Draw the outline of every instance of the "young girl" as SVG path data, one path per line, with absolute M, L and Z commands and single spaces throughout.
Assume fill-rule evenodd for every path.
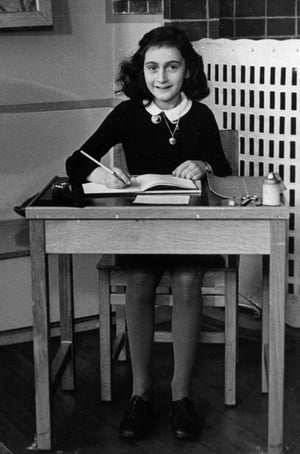
M 94 164 L 77 150 L 66 162 L 68 176 L 74 181 L 90 181 L 102 183 L 111 188 L 120 188 L 130 184 L 131 174 L 162 173 L 195 180 L 200 179 L 211 171 L 220 176 L 230 175 L 231 170 L 222 150 L 217 124 L 211 110 L 199 101 L 209 94 L 201 56 L 196 53 L 184 32 L 170 26 L 157 28 L 145 34 L 133 56 L 121 64 L 117 80 L 119 93 L 125 94 L 129 99 L 120 103 L 107 117 L 96 131 L 80 148 L 98 160 L 114 145 L 122 142 L 129 171 L 114 167 L 116 175 L 112 175 Z M 127 257 L 129 274 L 126 298 L 126 315 L 133 376 L 132 396 L 120 425 L 120 436 L 128 438 L 143 437 L 152 426 L 154 419 L 153 412 L 154 394 L 151 381 L 151 352 L 153 336 L 155 291 L 164 269 L 169 267 L 174 301 L 172 320 L 174 370 L 171 385 L 171 428 L 175 438 L 187 439 L 195 437 L 199 431 L 196 411 L 189 390 L 199 331 L 201 311 L 201 283 L 205 267 L 220 265 L 218 257 L 210 256 L 139 255 Z

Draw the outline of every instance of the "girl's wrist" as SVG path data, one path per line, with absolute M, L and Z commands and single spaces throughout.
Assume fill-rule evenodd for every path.
M 213 171 L 212 167 L 207 161 L 203 161 L 204 166 L 205 168 L 206 174 L 213 173 Z
M 96 183 L 105 184 L 105 180 L 106 172 L 102 169 L 103 168 L 97 167 L 88 175 L 87 180 L 88 181 Z

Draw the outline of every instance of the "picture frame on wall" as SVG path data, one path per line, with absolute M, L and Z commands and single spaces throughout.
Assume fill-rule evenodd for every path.
M 22 28 L 45 27 L 53 26 L 52 5 L 52 0 L 0 0 L 0 30 Z

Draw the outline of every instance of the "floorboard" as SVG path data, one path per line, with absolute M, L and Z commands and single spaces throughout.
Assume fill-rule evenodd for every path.
M 114 383 L 114 400 L 110 403 L 102 403 L 99 398 L 99 358 L 98 335 L 96 331 L 76 334 L 76 366 L 77 374 L 76 391 L 72 393 L 58 389 L 54 399 L 53 410 L 54 453 L 73 454 L 197 454 L 266 454 L 267 414 L 268 398 L 260 393 L 260 340 L 258 336 L 251 337 L 244 336 L 240 338 L 237 390 L 238 402 L 236 407 L 224 407 L 224 346 L 200 344 L 192 386 L 192 391 L 200 417 L 205 422 L 199 440 L 188 442 L 176 441 L 171 437 L 169 423 L 170 382 L 172 373 L 172 350 L 170 344 L 156 344 L 154 348 L 153 377 L 156 400 L 156 424 L 151 434 L 143 440 L 130 442 L 118 439 L 118 425 L 131 391 L 131 371 L 129 362 L 119 362 L 113 371 Z M 32 343 L 0 347 L 0 454 L 19 454 L 31 451 L 27 449 L 33 443 L 35 426 Z M 300 343 L 298 339 L 289 338 L 286 347 L 285 412 L 285 452 L 291 454 L 300 454 Z M 51 355 L 54 355 L 58 340 L 52 339 L 51 344 Z

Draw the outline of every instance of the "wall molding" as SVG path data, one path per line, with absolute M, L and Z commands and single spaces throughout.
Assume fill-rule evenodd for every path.
M 26 342 L 30 342 L 33 340 L 32 325 L 27 327 L 18 329 L 3 331 L 0 332 L 0 346 L 9 345 Z M 83 317 L 74 320 L 74 329 L 75 333 L 98 329 L 99 327 L 99 318 L 98 314 L 93 316 Z M 50 326 L 50 337 L 55 337 L 60 336 L 60 327 L 59 322 L 53 322 Z M 1 448 L 0 451 L 1 454 Z
M 100 98 L 98 99 L 87 99 L 75 101 L 64 101 L 42 102 L 33 103 L 0 105 L 0 114 L 10 114 L 23 113 L 59 111 L 70 110 L 90 109 L 105 108 L 113 108 L 121 101 L 116 98 Z

